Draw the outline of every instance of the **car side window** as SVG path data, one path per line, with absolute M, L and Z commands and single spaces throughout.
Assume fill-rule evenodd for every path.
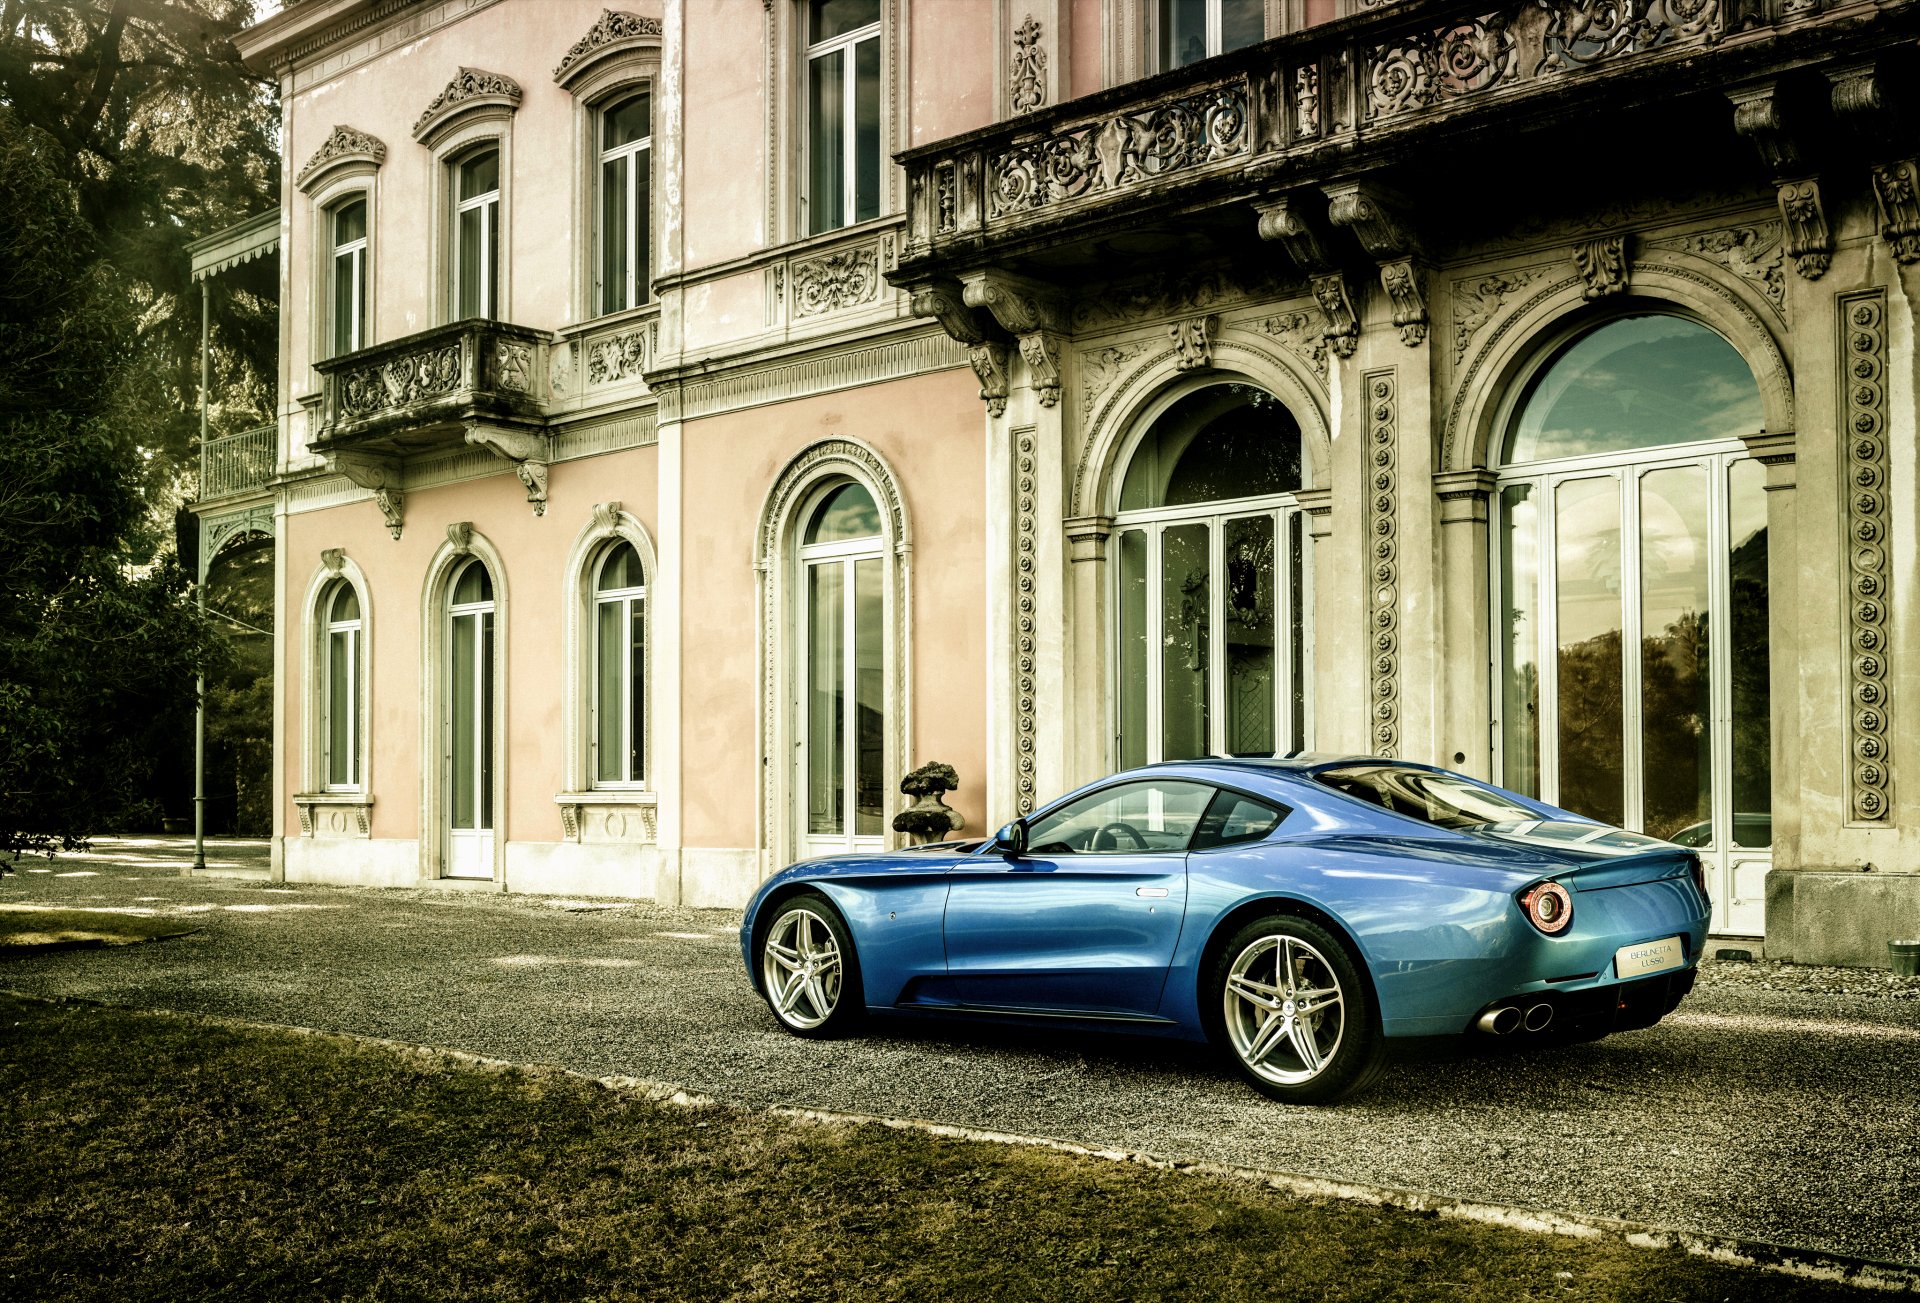
M 1276 829 L 1291 811 L 1240 793 L 1222 790 L 1215 795 L 1201 819 L 1189 849 L 1199 850 L 1260 840 Z
M 1051 856 L 1078 854 L 1129 854 L 1185 851 L 1216 790 L 1208 785 L 1178 780 L 1159 780 L 1129 783 L 1096 791 L 1043 815 L 1028 827 L 1028 855 Z

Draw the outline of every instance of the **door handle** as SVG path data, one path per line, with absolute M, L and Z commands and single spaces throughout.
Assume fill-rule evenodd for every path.
M 1136 895 L 1141 897 L 1154 898 L 1164 898 L 1168 896 L 1168 889 L 1161 887 L 1140 886 L 1136 888 Z

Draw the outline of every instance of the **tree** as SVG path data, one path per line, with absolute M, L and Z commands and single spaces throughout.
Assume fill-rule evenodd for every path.
M 134 313 L 99 250 L 100 238 L 83 216 L 80 187 L 62 175 L 58 143 L 0 111 L 0 312 L 0 535 L 7 543 L 0 569 L 0 851 L 13 853 L 76 847 L 93 830 L 140 818 L 143 783 L 194 710 L 194 677 L 217 663 L 220 642 L 189 602 L 187 578 L 172 558 L 159 557 L 140 493 L 143 465 L 126 419 L 132 359 L 121 349 Z

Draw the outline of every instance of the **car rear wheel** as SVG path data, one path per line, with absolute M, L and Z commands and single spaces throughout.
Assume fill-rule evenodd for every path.
M 844 1034 L 858 1018 L 862 1000 L 857 961 L 850 936 L 836 909 L 821 895 L 810 893 L 791 898 L 779 906 L 761 934 L 759 960 L 762 993 L 783 1029 L 797 1036 L 820 1038 Z
M 1275 1099 L 1298 1104 L 1328 1103 L 1367 1086 L 1382 1065 L 1384 1047 L 1371 990 L 1342 941 L 1316 922 L 1288 915 L 1272 915 L 1243 926 L 1223 948 L 1214 966 L 1211 998 L 1216 1035 L 1249 1085 Z

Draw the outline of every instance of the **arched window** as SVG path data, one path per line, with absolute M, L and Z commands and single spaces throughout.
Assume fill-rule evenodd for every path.
M 646 578 L 639 555 L 631 543 L 621 540 L 608 549 L 599 563 L 594 583 L 593 775 L 596 787 L 641 786 L 645 780 Z
M 327 790 L 356 790 L 361 786 L 359 725 L 361 682 L 361 613 L 358 597 L 351 583 L 337 579 L 325 590 L 321 606 L 324 622 L 324 685 L 322 695 L 324 717 L 322 730 L 323 768 Z
M 1729 851 L 1762 849 L 1770 839 L 1767 535 L 1762 468 L 1741 441 L 1762 431 L 1762 397 L 1748 364 L 1724 337 L 1691 317 L 1653 313 L 1612 318 L 1552 351 L 1523 390 L 1503 446 L 1496 518 L 1501 776 L 1505 786 L 1624 827 L 1707 847 L 1725 868 Z
M 1181 397 L 1159 416 L 1134 449 L 1121 484 L 1116 521 L 1117 756 L 1121 767 L 1215 753 L 1268 755 L 1304 747 L 1309 721 L 1306 615 L 1310 608 L 1302 526 L 1294 494 L 1301 486 L 1301 434 L 1293 415 L 1275 396 L 1252 385 L 1228 383 L 1205 386 Z
M 801 804 L 797 819 L 806 850 L 814 854 L 882 846 L 886 787 L 884 555 L 879 509 L 867 489 L 849 479 L 824 490 L 806 518 L 798 552 L 800 653 L 797 678 L 803 710 L 796 788 Z
M 476 557 L 464 563 L 451 584 L 446 612 L 445 751 L 446 808 L 449 835 L 447 877 L 493 877 L 494 810 L 493 806 L 495 607 L 493 582 L 486 565 Z

